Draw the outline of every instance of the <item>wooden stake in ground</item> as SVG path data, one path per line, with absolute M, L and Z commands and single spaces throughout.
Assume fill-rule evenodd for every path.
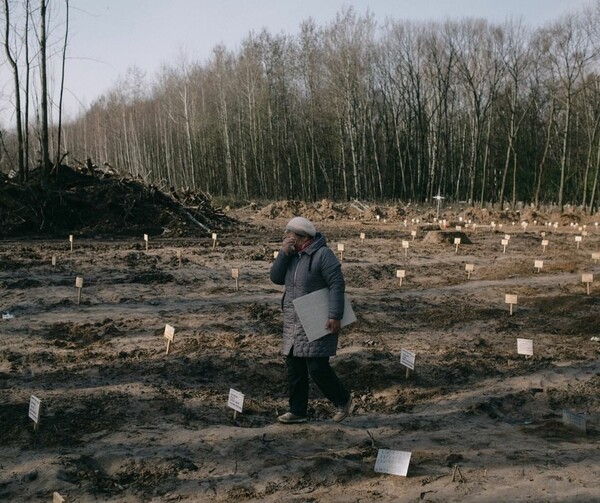
M 147 252 L 148 250 L 149 242 L 149 238 L 148 234 L 145 234 L 144 233 L 143 238 L 145 242 L 145 248 Z
M 577 246 L 578 251 L 580 247 L 580 243 L 582 242 L 582 237 L 581 235 L 577 235 L 576 237 L 575 235 L 575 241 L 577 245 Z
M 414 371 L 416 355 L 412 352 L 404 349 L 401 349 L 400 361 L 401 365 L 406 366 L 406 379 L 410 378 L 410 370 Z
M 214 252 L 215 249 L 217 244 L 217 233 L 212 233 L 212 238 L 213 244 L 212 248 Z
M 405 270 L 401 270 L 400 269 L 396 270 L 396 276 L 399 280 L 399 286 L 402 286 L 402 281 L 405 276 Z
M 543 252 L 545 253 L 547 247 L 549 243 L 547 239 L 543 239 L 541 243 L 542 244 Z
M 73 251 L 73 247 L 74 237 L 72 234 L 70 236 L 69 234 L 70 249 L 71 253 Z
M 360 239 L 361 243 L 364 243 L 365 237 L 365 233 L 360 233 Z
M 228 400 L 228 406 L 234 410 L 233 418 L 235 421 L 237 412 L 242 413 L 243 409 L 243 405 L 245 397 L 245 395 L 240 392 L 230 388 Z
M 405 257 L 407 257 L 408 256 L 409 242 L 410 241 L 404 240 L 402 242 L 402 247 L 405 251 Z
M 506 239 L 502 239 L 501 243 L 503 247 L 503 253 L 505 253 L 508 245 L 508 240 Z
M 411 237 L 413 242 L 414 241 L 416 237 L 417 233 L 417 231 L 416 230 L 412 230 L 411 233 Z
M 598 264 L 598 262 L 600 259 L 600 252 L 593 252 L 591 256 L 591 257 L 595 264 Z
M 52 255 L 52 259 L 51 260 L 52 266 L 53 268 L 56 267 L 56 255 Z
M 39 426 L 41 415 L 41 400 L 32 394 L 30 398 L 28 417 L 33 420 L 34 424 L 34 430 L 37 430 Z
M 236 291 L 239 290 L 239 269 L 237 268 L 232 268 L 231 273 L 232 277 L 235 281 L 235 287 Z
M 534 263 L 534 267 L 538 273 L 540 272 L 543 267 L 543 261 L 541 260 L 535 260 Z
M 454 237 L 455 253 L 458 253 L 459 247 L 461 243 L 461 239 L 460 237 L 456 237 L 455 239 Z
M 172 326 L 166 323 L 164 333 L 164 337 L 167 339 L 166 354 L 170 354 L 172 344 L 174 341 L 175 328 Z
M 517 305 L 517 295 L 511 294 L 506 294 L 505 297 L 505 303 L 510 305 L 510 309 L 509 313 L 512 317 L 513 314 L 513 305 Z
M 586 284 L 587 295 L 590 295 L 590 286 L 593 281 L 593 274 L 591 273 L 586 273 L 582 274 L 582 283 Z
M 83 288 L 83 283 L 84 281 L 82 277 L 76 277 L 76 281 L 75 285 L 78 290 L 77 304 L 80 305 L 82 286 Z
M 475 264 L 469 263 L 465 265 L 465 269 L 467 273 L 468 279 L 472 278 L 471 277 L 471 275 L 474 270 L 474 265 Z
M 343 261 L 343 255 L 345 248 L 344 244 L 340 243 L 337 244 L 337 249 L 340 253 L 340 261 Z

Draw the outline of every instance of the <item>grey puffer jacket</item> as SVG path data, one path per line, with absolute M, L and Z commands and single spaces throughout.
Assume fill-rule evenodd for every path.
M 327 247 L 325 238 L 318 232 L 313 241 L 304 252 L 287 255 L 281 250 L 270 270 L 270 278 L 275 284 L 286 285 L 282 301 L 283 315 L 283 334 L 282 355 L 288 355 L 292 349 L 294 356 L 305 357 L 328 357 L 336 354 L 338 339 L 337 334 L 329 334 L 312 342 L 309 341 L 295 311 L 292 301 L 297 298 L 326 287 L 329 289 L 329 319 L 342 320 L 344 308 L 345 281 L 341 269 L 341 264 L 331 249 Z

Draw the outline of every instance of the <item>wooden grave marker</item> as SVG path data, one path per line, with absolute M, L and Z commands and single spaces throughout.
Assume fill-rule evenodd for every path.
M 399 286 L 403 286 L 402 285 L 403 278 L 405 278 L 405 270 L 401 270 L 399 269 L 397 270 L 396 271 L 396 276 L 399 280 Z
M 402 242 L 402 247 L 405 251 L 405 257 L 407 257 L 408 256 L 409 242 L 410 241 L 404 240 Z
M 510 305 L 509 306 L 510 310 L 510 315 L 513 315 L 513 305 L 517 305 L 517 295 L 513 294 L 506 294 L 505 297 L 505 303 Z
M 71 234 L 70 236 L 69 234 L 70 249 L 71 253 L 73 250 L 74 236 Z
M 575 237 L 575 241 L 577 245 L 577 249 L 581 248 L 580 247 L 580 243 L 582 242 L 582 236 L 580 235 L 576 235 Z
M 582 283 L 586 284 L 587 295 L 590 295 L 590 286 L 593 281 L 593 274 L 591 273 L 583 273 L 582 276 Z
M 57 263 L 57 260 L 56 255 L 52 255 L 51 262 L 53 268 L 55 268 Z
M 174 342 L 175 328 L 172 326 L 166 323 L 164 333 L 164 337 L 167 341 L 166 350 L 166 354 L 170 354 L 172 345 Z
M 41 400 L 37 397 L 35 395 L 31 395 L 29 404 L 28 417 L 33 420 L 34 424 L 34 430 L 38 429 L 41 417 Z
M 83 277 L 79 277 L 79 275 L 76 279 L 75 285 L 78 290 L 77 304 L 79 305 L 81 300 L 81 293 L 84 282 L 84 281 Z
M 543 252 L 545 253 L 547 247 L 549 243 L 547 239 L 543 239 L 541 243 L 542 244 Z
M 232 277 L 235 281 L 235 289 L 238 290 L 239 290 L 239 268 L 232 268 L 231 271 L 231 275 Z
M 467 274 L 468 279 L 470 279 L 472 274 L 474 270 L 474 264 L 472 263 L 469 263 L 465 264 L 465 270 Z
M 243 407 L 245 395 L 240 392 L 230 388 L 228 399 L 228 406 L 234 410 L 233 419 L 236 419 L 237 412 L 242 413 L 243 411 Z
M 591 257 L 595 264 L 598 264 L 598 262 L 600 259 L 600 252 L 592 252 Z
M 149 243 L 149 238 L 148 234 L 144 234 L 143 237 L 145 244 L 145 250 L 148 251 Z
M 417 231 L 416 230 L 412 230 L 411 233 L 411 237 L 413 242 L 414 241 L 417 235 Z
M 338 243 L 337 245 L 337 249 L 340 253 L 340 261 L 343 261 L 343 255 L 345 248 L 344 244 L 342 243 Z
M 406 366 L 406 378 L 408 379 L 410 375 L 410 370 L 414 371 L 415 364 L 416 354 L 408 350 L 401 349 L 400 361 L 401 365 Z
M 534 260 L 534 267 L 538 273 L 540 272 L 543 267 L 543 260 Z
M 214 251 L 216 247 L 217 243 L 217 233 L 212 233 L 212 242 L 213 242 L 212 246 L 212 250 Z
M 503 239 L 502 238 L 501 243 L 503 247 L 503 253 L 505 253 L 508 245 L 508 241 L 507 239 Z
M 361 243 L 364 243 L 365 238 L 365 234 L 366 233 L 362 232 L 360 234 L 360 239 Z
M 461 243 L 461 239 L 460 237 L 456 237 L 455 239 L 454 237 L 455 253 L 458 253 L 459 247 Z
M 517 354 L 524 355 L 528 357 L 533 356 L 533 340 L 521 338 L 517 338 Z

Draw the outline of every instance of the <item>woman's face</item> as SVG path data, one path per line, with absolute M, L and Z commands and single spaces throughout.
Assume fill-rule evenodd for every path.
M 286 237 L 291 238 L 294 245 L 301 245 L 309 239 L 308 237 L 297 234 L 291 231 L 286 232 Z

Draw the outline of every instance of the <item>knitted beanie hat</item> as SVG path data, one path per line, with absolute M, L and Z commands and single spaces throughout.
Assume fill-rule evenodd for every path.
M 289 231 L 302 236 L 314 237 L 316 233 L 316 229 L 314 225 L 307 219 L 303 217 L 295 217 L 290 220 L 286 226 L 285 230 Z

